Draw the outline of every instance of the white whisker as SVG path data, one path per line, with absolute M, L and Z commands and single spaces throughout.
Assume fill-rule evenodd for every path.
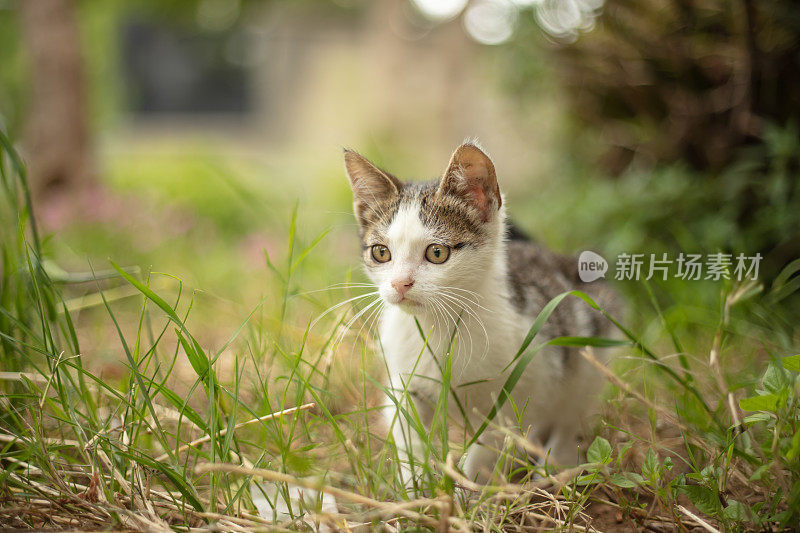
M 333 346 L 333 352 L 335 353 L 345 336 L 355 321 L 370 309 L 377 304 L 383 301 L 379 298 L 374 301 L 370 303 L 361 310 L 348 322 L 343 330 L 338 334 Z
M 362 294 L 338 303 L 328 308 L 313 321 L 309 329 L 313 328 L 323 317 L 342 306 L 355 301 L 372 296 L 375 296 L 379 294 L 378 291 L 373 291 L 373 292 Z
M 381 299 L 381 303 L 371 311 L 363 321 L 361 326 L 356 334 L 355 338 L 358 339 L 361 335 L 361 333 L 365 326 L 367 327 L 367 336 L 371 331 L 371 327 L 370 322 L 375 318 L 379 316 L 385 304 Z M 355 342 L 353 345 L 353 350 L 355 347 Z M 351 352 L 352 355 L 352 349 Z
M 338 283 L 322 289 L 301 292 L 291 296 L 294 297 L 303 296 L 305 295 L 335 290 L 344 290 L 352 288 L 373 288 L 376 286 L 370 283 L 356 283 L 352 284 Z
M 465 292 L 474 296 L 478 298 L 483 297 L 478 292 L 467 289 L 461 288 L 462 287 L 443 286 L 438 287 L 441 289 L 447 289 Z
M 440 296 L 463 308 L 466 313 L 475 320 L 478 325 L 482 329 L 484 337 L 484 347 L 481 356 L 480 355 L 482 361 L 487 354 L 489 349 L 489 339 L 488 332 L 483 321 L 479 315 L 472 307 L 475 303 L 464 296 L 449 294 L 446 292 L 441 292 Z M 469 332 L 471 328 L 467 327 L 467 331 Z
M 482 297 L 480 294 L 468 290 L 455 287 L 449 287 L 443 286 L 439 289 L 445 289 L 462 291 L 470 294 L 475 296 L 475 300 L 466 295 L 462 294 L 450 294 L 453 296 L 457 296 L 461 298 L 465 299 L 474 305 L 487 312 L 491 312 L 490 310 L 483 306 L 479 304 L 477 300 Z
M 451 334 L 443 341 L 449 343 L 449 337 L 454 337 L 458 332 L 459 320 L 451 313 L 452 309 L 447 306 L 443 300 L 435 300 L 440 304 L 442 308 L 453 323 L 454 327 Z M 467 331 L 469 333 L 468 328 Z

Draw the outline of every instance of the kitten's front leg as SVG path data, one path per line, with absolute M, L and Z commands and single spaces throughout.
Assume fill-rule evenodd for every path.
M 477 441 L 467 450 L 466 457 L 463 467 L 464 474 L 470 480 L 482 484 L 486 484 L 490 481 L 498 458 L 498 454 L 496 450 L 484 445 Z
M 420 495 L 421 477 L 424 473 L 427 460 L 428 450 L 421 436 L 426 434 L 432 415 L 431 409 L 422 402 L 413 401 L 411 394 L 403 394 L 403 391 L 397 391 L 391 403 L 383 409 L 383 414 L 387 427 L 391 428 L 391 432 L 397 451 L 399 462 L 398 474 L 404 486 L 410 495 Z
M 527 440 L 536 448 L 542 449 L 537 438 L 532 432 L 522 433 L 517 429 L 509 428 L 517 436 L 498 432 L 487 432 L 482 435 L 479 441 L 470 446 L 466 453 L 463 470 L 466 477 L 481 484 L 488 484 L 496 474 L 507 476 L 514 470 L 522 466 L 535 464 L 535 457 L 530 456 L 526 447 L 517 442 L 518 437 L 522 437 Z

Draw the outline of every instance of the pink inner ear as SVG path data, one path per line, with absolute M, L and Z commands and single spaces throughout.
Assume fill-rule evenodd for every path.
M 474 185 L 469 188 L 469 193 L 475 205 L 479 210 L 481 212 L 484 223 L 488 220 L 489 210 L 488 200 L 483 189 L 480 185 Z

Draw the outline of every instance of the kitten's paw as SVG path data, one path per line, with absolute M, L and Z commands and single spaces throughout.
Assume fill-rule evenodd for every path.
M 423 477 L 418 471 L 416 472 L 405 462 L 401 463 L 397 473 L 397 477 L 400 485 L 403 489 L 409 499 L 425 498 L 430 496 L 423 487 Z
M 469 449 L 462 469 L 467 479 L 481 485 L 487 485 L 492 479 L 495 465 L 498 456 L 496 452 L 481 444 L 475 443 Z
M 575 465 L 581 463 L 580 451 L 578 444 L 577 432 L 570 429 L 563 429 L 554 431 L 546 445 L 549 452 L 549 462 L 555 466 L 563 468 Z

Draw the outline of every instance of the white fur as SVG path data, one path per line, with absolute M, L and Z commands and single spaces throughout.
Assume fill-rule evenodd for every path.
M 507 283 L 506 246 L 503 235 L 505 212 L 503 207 L 487 223 L 492 234 L 485 246 L 455 250 L 444 264 L 432 264 L 424 259 L 425 248 L 438 240 L 421 222 L 416 205 L 404 205 L 397 213 L 388 231 L 386 245 L 391 251 L 391 261 L 366 269 L 387 305 L 381 319 L 380 333 L 391 385 L 398 400 L 406 388 L 414 391 L 415 405 L 426 424 L 430 423 L 432 408 L 441 391 L 441 366 L 457 321 L 459 325 L 452 358 L 452 387 L 459 395 L 473 429 L 477 428 L 491 409 L 508 375 L 504 370 L 518 350 L 535 317 L 519 314 L 510 302 Z M 562 364 L 554 364 L 554 358 L 544 350 L 535 356 L 513 391 L 513 402 L 507 402 L 495 422 L 515 420 L 513 405 L 522 412 L 521 429 L 533 441 L 551 448 L 553 461 L 562 464 L 574 462 L 577 456 L 575 440 L 587 398 L 595 389 L 586 385 L 586 376 L 564 377 Z M 469 477 L 485 479 L 496 458 L 494 450 L 502 444 L 488 431 L 468 452 L 464 468 Z M 419 440 L 392 405 L 385 412 L 387 421 L 393 426 L 393 436 L 398 447 L 418 460 Z M 409 278 L 415 281 L 403 300 L 391 284 L 392 280 Z M 428 338 L 428 343 L 438 362 L 426 348 L 415 321 L 415 316 Z M 451 399 L 449 414 L 457 420 L 462 418 Z M 463 387 L 458 386 L 480 380 L 485 382 Z M 550 437 L 547 443 L 540 442 L 545 433 Z M 470 301 L 468 310 L 463 310 L 466 299 Z M 575 378 L 578 387 L 568 385 Z M 536 344 L 547 339 L 537 337 Z

